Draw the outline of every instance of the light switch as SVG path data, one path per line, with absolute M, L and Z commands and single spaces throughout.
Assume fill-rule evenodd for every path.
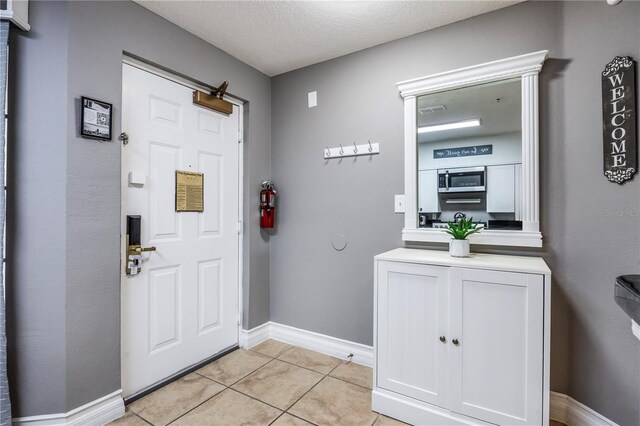
M 308 107 L 311 108 L 316 107 L 317 105 L 317 91 L 313 91 L 308 93 Z
M 395 195 L 395 213 L 405 213 L 405 199 L 404 194 L 400 195 Z

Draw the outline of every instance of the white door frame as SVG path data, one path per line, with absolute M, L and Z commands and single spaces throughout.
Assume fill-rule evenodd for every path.
M 243 114 L 244 101 L 232 95 L 225 95 L 223 99 L 233 104 L 239 108 L 238 113 L 239 124 L 238 145 L 239 153 L 238 163 L 239 185 L 238 189 L 239 193 L 238 202 L 238 273 L 238 315 L 237 322 L 238 344 L 239 344 L 242 330 L 243 314 L 243 265 L 244 261 L 243 252 L 243 247 L 244 225 L 243 221 L 244 173 L 243 169 L 244 147 L 244 133 L 243 129 L 244 125 Z M 211 92 L 214 88 L 199 84 L 166 71 L 137 59 L 124 55 L 122 60 L 123 64 L 129 65 L 166 79 L 194 90 L 198 90 L 206 92 Z M 121 240 L 126 233 L 126 229 L 121 229 Z M 124 258 L 124 253 L 120 253 L 121 263 Z M 124 264 L 120 263 L 120 269 L 124 268 Z M 121 216 L 123 213 L 123 205 L 121 205 Z M 118 273 L 122 274 L 121 269 Z

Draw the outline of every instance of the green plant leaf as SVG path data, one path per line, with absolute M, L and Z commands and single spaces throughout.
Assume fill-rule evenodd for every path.
M 448 229 L 444 230 L 456 239 L 464 240 L 470 235 L 482 230 L 477 223 L 473 223 L 473 218 L 472 217 L 468 218 L 462 219 L 458 222 L 453 222 L 449 221 L 447 224 Z

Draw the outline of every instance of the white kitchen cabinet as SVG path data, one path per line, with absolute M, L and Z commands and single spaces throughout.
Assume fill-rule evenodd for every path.
M 437 170 L 421 170 L 419 172 L 418 205 L 420 213 L 436 213 L 440 212 L 438 196 L 438 177 Z
M 515 213 L 515 164 L 505 165 L 487 166 L 487 179 L 486 202 L 488 213 Z
M 550 270 L 541 258 L 476 254 L 468 258 L 451 258 L 447 252 L 411 249 L 397 249 L 375 257 L 375 312 L 374 349 L 376 357 L 372 401 L 374 411 L 414 424 L 429 425 L 456 424 L 549 425 L 549 338 Z

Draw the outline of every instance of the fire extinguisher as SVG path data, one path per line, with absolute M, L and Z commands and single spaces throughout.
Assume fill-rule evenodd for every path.
M 260 228 L 270 229 L 275 227 L 275 213 L 276 191 L 275 187 L 271 181 L 267 180 L 262 182 L 262 190 L 260 193 Z

